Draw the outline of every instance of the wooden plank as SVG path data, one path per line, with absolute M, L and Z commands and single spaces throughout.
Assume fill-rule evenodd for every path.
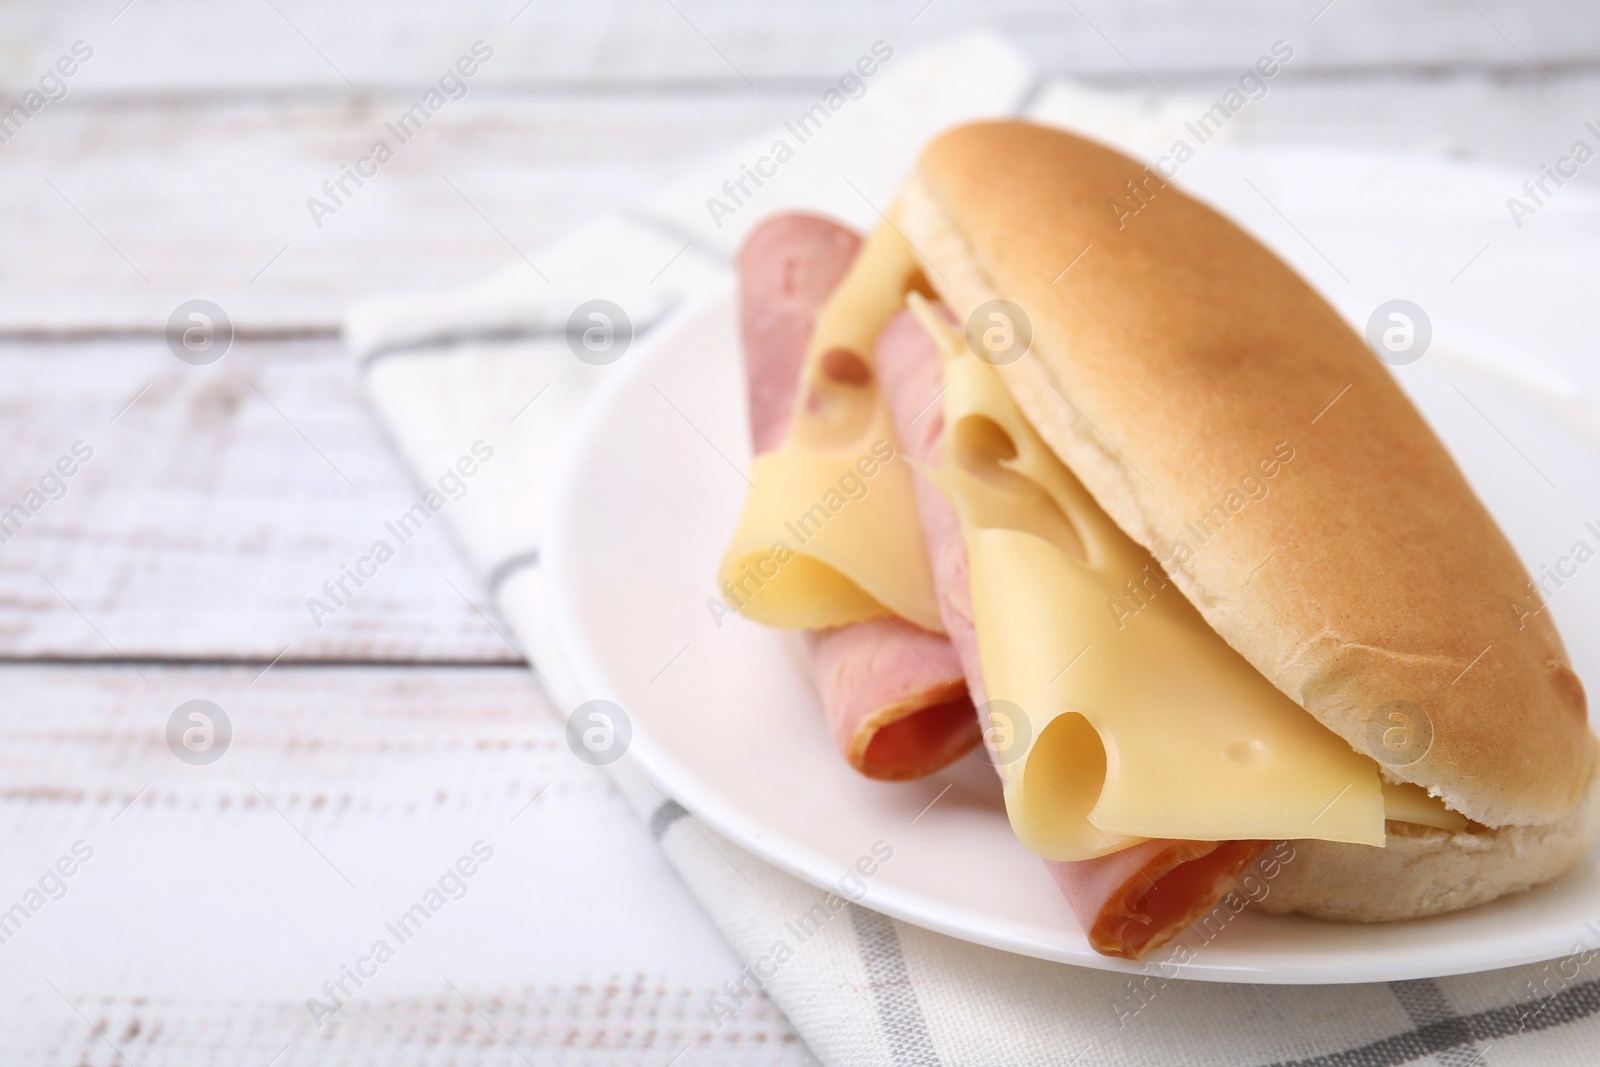
M 776 126 L 812 100 L 797 94 L 754 98 L 718 94 L 694 101 L 653 95 L 518 100 L 469 98 L 445 111 L 318 229 L 305 201 L 365 150 L 390 114 L 384 106 L 298 103 L 95 105 L 45 112 L 3 151 L 0 193 L 11 206 L 9 240 L 0 244 L 0 332 L 157 331 L 180 302 L 202 296 L 221 303 L 241 328 L 333 331 L 346 304 L 364 294 L 462 285 L 574 228 L 598 211 L 635 201 L 716 149 Z M 1540 83 L 1473 76 L 1415 80 L 1388 76 L 1335 83 L 1297 78 L 1291 67 L 1238 120 L 1244 140 L 1345 143 L 1354 147 L 1441 151 L 1501 163 L 1531 175 L 1582 134 L 1583 105 L 1600 87 L 1600 74 L 1572 76 L 1558 93 Z M 1231 81 L 1198 82 L 1188 95 L 1214 101 Z M 1600 177 L 1585 169 L 1577 181 L 1593 185 Z
M 238 343 L 216 364 L 195 367 L 179 361 L 162 341 L 0 345 L 0 407 L 5 465 L 0 481 L 0 520 L 19 503 L 0 549 L 0 656 L 121 658 L 316 659 L 513 661 L 517 656 L 479 613 L 487 604 L 450 542 L 442 520 L 435 520 L 402 547 L 383 526 L 420 495 L 365 406 L 353 365 L 336 341 Z M 378 538 L 395 542 L 397 554 L 347 602 L 317 627 L 307 606 Z M 93 454 L 66 479 L 39 481 L 75 449 Z
M 752 1043 L 776 1052 L 766 1063 L 808 1062 L 781 1014 L 762 1001 L 711 1034 L 704 1003 L 740 967 L 640 822 L 599 770 L 576 760 L 529 671 L 516 668 L 273 668 L 206 668 L 0 666 L 0 910 L 10 908 L 59 857 L 81 842 L 66 888 L 6 927 L 0 1005 L 7 1018 L 6 1047 L 17 1062 L 56 1062 L 66 1049 L 94 1049 L 83 1063 L 116 1058 L 62 998 L 97 1020 L 132 1062 L 266 1063 L 294 1043 L 282 1063 L 334 1062 L 384 1049 L 388 1062 L 414 1062 L 418 1040 L 450 1049 L 462 1062 L 493 1054 L 520 1063 L 502 1041 L 547 1061 L 565 1046 L 599 1050 L 584 1063 L 664 1063 L 690 1043 L 704 1041 L 696 1062 L 739 1064 Z M 233 738 L 214 763 L 178 759 L 165 736 L 171 713 L 194 698 L 212 701 L 228 716 Z M 319 1028 L 305 1005 L 379 940 L 394 954 Z M 452 869 L 436 912 L 402 941 L 386 927 Z
M 1202 6 L 1179 0 L 1087 0 L 1069 7 L 1035 0 L 902 0 L 865 4 L 852 0 L 828 0 L 800 5 L 742 4 L 732 0 L 598 0 L 572 5 L 480 0 L 443 5 L 414 0 L 331 4 L 300 0 L 193 8 L 176 0 L 141 0 L 124 11 L 96 0 L 26 6 L 7 15 L 11 38 L 23 43 L 0 58 L 0 75 L 8 86 L 32 82 L 73 40 L 86 40 L 96 49 L 76 88 L 86 92 L 204 93 L 220 89 L 330 89 L 339 93 L 412 89 L 433 80 L 480 38 L 495 51 L 477 78 L 482 85 L 719 85 L 750 91 L 835 78 L 878 38 L 902 48 L 983 24 L 1020 40 L 1047 70 L 1113 77 L 1132 85 L 1170 88 L 1174 74 L 1240 69 L 1279 37 L 1297 44 L 1305 66 L 1328 69 L 1474 64 L 1535 76 L 1532 63 L 1554 77 L 1564 65 L 1594 62 L 1600 9 L 1571 0 L 1385 3 L 1381 0 L 1305 0 L 1292 4 L 1261 0 Z
M 159 331 L 176 305 L 197 296 L 215 300 L 242 327 L 335 330 L 345 305 L 360 295 L 463 285 L 575 228 L 602 210 L 636 201 L 696 154 L 774 126 L 801 104 L 797 97 L 750 101 L 718 97 L 686 109 L 679 100 L 609 98 L 526 102 L 469 99 L 442 113 L 362 186 L 331 215 L 313 219 L 306 201 L 327 196 L 321 186 L 368 152 L 397 108 L 369 104 L 90 107 L 43 113 L 1 151 L 0 196 L 15 206 L 7 241 L 0 243 L 0 331 Z
M 1335 83 L 1296 78 L 1288 69 L 1267 95 L 1240 115 L 1246 121 L 1240 137 L 1250 143 L 1331 144 L 1360 149 L 1432 154 L 1508 167 L 1518 172 L 1518 179 L 1536 176 L 1540 166 L 1568 152 L 1574 139 L 1588 136 L 1582 125 L 1597 114 L 1591 104 L 1600 85 L 1600 73 L 1564 76 L 1559 91 L 1537 80 L 1508 80 L 1492 77 L 1411 78 L 1392 74 Z M 1576 184 L 1600 189 L 1600 175 L 1580 172 Z M 1224 83 L 1203 96 L 1213 103 L 1228 86 Z
M 279 804 L 290 813 L 330 821 L 341 793 L 365 806 L 445 812 L 457 805 L 480 812 L 486 824 L 506 821 L 541 788 L 553 787 L 556 795 L 608 796 L 605 778 L 571 756 L 564 746 L 561 721 L 529 670 L 520 666 L 278 665 L 264 672 L 256 665 L 115 664 L 0 664 L 0 685 L 9 696 L 0 706 L 0 803 L 37 802 L 47 812 L 34 831 L 106 824 L 125 804 L 134 804 L 126 818 L 156 817 L 193 792 L 232 795 L 240 808 L 254 813 L 263 803 L 244 804 L 253 782 L 270 792 L 279 788 L 309 791 Z M 231 724 L 232 740 L 208 772 L 175 756 L 164 736 L 168 719 L 178 705 L 198 698 L 220 705 Z

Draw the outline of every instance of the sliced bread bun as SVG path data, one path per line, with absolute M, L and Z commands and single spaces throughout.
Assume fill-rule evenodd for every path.
M 1111 149 L 1064 133 L 1017 121 L 954 128 L 929 144 L 901 200 L 899 225 L 925 262 L 929 280 L 961 319 L 1000 296 L 1019 305 L 1032 322 L 1032 349 L 1000 370 L 1029 420 L 1119 525 L 1154 554 L 1211 625 L 1275 685 L 1396 780 L 1415 782 L 1486 828 L 1559 824 L 1544 835 L 1564 855 L 1595 837 L 1592 813 L 1572 816 L 1595 767 L 1584 692 L 1547 612 L 1530 613 L 1528 573 L 1445 449 L 1364 341 L 1285 263 L 1227 219 Z M 1408 831 L 1391 839 L 1393 862 L 1463 850 Z M 1400 912 L 1474 895 L 1471 890 L 1425 890 Z M 1304 909 L 1339 910 L 1307 889 Z M 1426 885 L 1460 883 L 1444 866 Z M 1467 839 L 1498 849 L 1493 831 Z M 1368 850 L 1361 865 L 1391 862 Z
M 1460 832 L 1389 822 L 1386 848 L 1321 841 L 1293 841 L 1294 858 L 1281 865 L 1256 907 L 1270 913 L 1298 912 L 1326 919 L 1368 922 L 1402 920 L 1471 907 L 1511 893 L 1555 883 L 1584 855 L 1600 832 L 1600 775 L 1592 775 L 1578 803 L 1569 813 L 1553 823 L 1493 829 L 1475 824 Z

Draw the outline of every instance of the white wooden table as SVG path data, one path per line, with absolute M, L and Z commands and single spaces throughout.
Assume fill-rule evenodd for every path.
M 1491 0 L 1240 2 L 1207 9 L 1173 0 L 973 3 L 962 0 L 764 5 L 688 0 L 591 3 L 245 0 L 207 6 L 150 0 L 0 6 L 0 78 L 7 103 L 45 82 L 53 101 L 0 129 L 0 410 L 5 437 L 0 513 L 20 501 L 77 441 L 93 454 L 0 548 L 0 1062 L 313 1062 L 363 1054 L 385 1062 L 665 1063 L 689 1041 L 698 1061 L 806 1063 L 806 1053 L 770 1007 L 711 1034 L 703 1002 L 739 966 L 647 841 L 624 857 L 586 849 L 595 827 L 633 825 L 597 774 L 569 757 L 530 677 L 484 613 L 491 610 L 437 526 L 408 545 L 384 577 L 318 628 L 305 605 L 415 493 L 363 402 L 337 330 L 343 307 L 362 295 L 461 284 L 574 228 L 595 211 L 636 198 L 708 147 L 757 132 L 797 111 L 878 38 L 904 49 L 984 18 L 1020 41 L 1049 72 L 1143 93 L 1217 95 L 1277 39 L 1297 55 L 1248 114 L 1248 140 L 1319 142 L 1480 158 L 1532 179 L 1600 117 L 1600 7 Z M 309 1025 L 305 1001 L 354 964 L 383 918 L 400 912 L 479 839 L 497 856 L 421 941 L 323 1030 Z M 479 40 L 493 53 L 403 150 L 317 224 L 305 203 Z M 164 739 L 172 709 L 198 697 L 226 708 L 237 735 L 226 757 L 207 767 L 179 762 Z M 223 307 L 237 338 L 221 362 L 196 368 L 174 358 L 164 334 L 174 308 L 198 297 Z M 3 915 L 80 839 L 94 851 L 62 891 L 7 927 Z

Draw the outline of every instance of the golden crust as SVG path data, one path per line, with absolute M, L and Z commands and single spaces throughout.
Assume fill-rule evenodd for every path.
M 1031 352 L 1001 370 L 1028 418 L 1119 525 L 1156 555 L 1211 625 L 1270 680 L 1358 750 L 1381 760 L 1389 777 L 1426 786 L 1453 808 L 1488 826 L 1551 823 L 1573 810 L 1593 767 L 1584 692 L 1547 612 L 1519 619 L 1529 584 L 1524 567 L 1439 440 L 1359 336 L 1287 265 L 1231 222 L 1116 152 L 1062 132 L 1016 121 L 954 128 L 927 146 L 902 202 L 901 222 L 940 294 L 964 320 L 984 300 L 1002 296 L 1024 308 L 1035 332 Z M 1130 217 L 1129 181 L 1145 203 Z

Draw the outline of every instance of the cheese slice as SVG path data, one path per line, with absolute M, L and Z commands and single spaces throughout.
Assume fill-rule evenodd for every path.
M 752 463 L 750 489 L 737 527 L 719 568 L 718 580 L 725 599 L 746 617 L 769 626 L 802 629 L 835 627 L 884 615 L 897 615 L 931 632 L 943 632 L 931 571 L 917 515 L 910 468 L 898 452 L 887 408 L 870 367 L 877 336 L 914 288 L 924 285 L 915 255 L 888 221 L 870 236 L 818 318 L 805 360 L 794 413 L 784 443 Z
M 1467 828 L 1468 820 L 1464 815 L 1448 809 L 1441 799 L 1430 795 L 1423 787 L 1410 783 L 1393 783 L 1385 781 L 1382 785 L 1385 813 L 1388 820 L 1459 832 Z
M 1108 854 L 1141 839 L 1314 839 L 1383 845 L 1385 808 L 1377 767 L 1281 693 L 1210 628 L 1145 550 L 1121 531 L 1025 421 L 994 368 L 971 354 L 964 339 L 915 294 L 910 303 L 942 352 L 946 378 L 940 467 L 930 474 L 958 508 L 968 551 L 974 619 L 987 694 L 1019 720 L 1010 726 L 1021 752 L 1000 752 L 1006 807 L 1014 830 L 1029 849 L 1051 860 L 1078 860 Z

